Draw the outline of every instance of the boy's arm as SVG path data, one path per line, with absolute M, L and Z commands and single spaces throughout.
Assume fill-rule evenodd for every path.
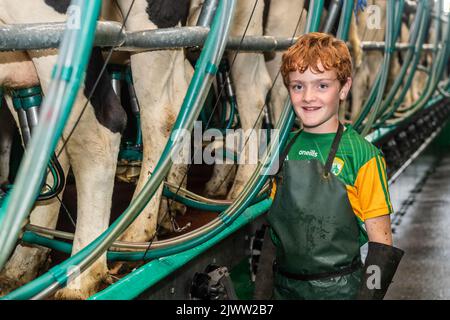
M 368 235 L 369 241 L 374 242 L 382 243 L 388 245 L 392 245 L 392 239 L 391 224 L 390 215 L 384 215 L 374 218 L 366 219 L 365 222 L 366 230 Z
M 382 300 L 385 295 L 397 269 L 404 252 L 400 249 L 392 246 L 392 237 L 390 219 L 390 214 L 393 210 L 389 197 L 389 193 L 387 183 L 385 161 L 381 155 L 377 155 L 368 162 L 367 166 L 363 166 L 362 177 L 360 187 L 361 194 L 360 197 L 366 229 L 369 238 L 368 249 L 362 273 L 361 286 L 356 299 Z M 373 286 L 374 278 L 377 285 Z
M 356 183 L 363 216 L 369 241 L 381 243 L 388 245 L 392 245 L 392 239 L 390 215 L 393 211 L 390 199 L 386 175 L 385 161 L 381 155 L 376 155 L 363 166 L 359 170 Z

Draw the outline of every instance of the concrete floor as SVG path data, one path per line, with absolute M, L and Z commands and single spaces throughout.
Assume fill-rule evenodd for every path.
M 450 299 L 450 151 L 436 164 L 436 154 L 428 153 L 418 158 L 405 172 L 398 181 L 390 187 L 394 209 L 398 214 L 393 217 L 394 245 L 404 250 L 405 254 L 401 262 L 387 295 L 385 299 Z

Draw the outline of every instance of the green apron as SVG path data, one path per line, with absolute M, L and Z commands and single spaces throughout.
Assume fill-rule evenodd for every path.
M 348 199 L 346 185 L 333 175 L 330 171 L 343 131 L 343 127 L 340 123 L 326 162 L 324 167 L 318 160 L 284 160 L 300 132 L 290 141 L 280 160 L 281 169 L 276 176 L 277 190 L 274 200 L 267 217 L 276 239 L 276 256 L 274 282 L 274 299 L 354 299 L 360 286 L 361 268 L 358 222 Z

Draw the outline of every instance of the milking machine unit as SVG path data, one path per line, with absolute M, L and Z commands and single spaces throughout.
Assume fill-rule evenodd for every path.
M 218 128 L 224 135 L 227 129 L 231 129 L 239 126 L 239 116 L 237 112 L 238 107 L 234 85 L 231 77 L 230 64 L 227 58 L 223 57 L 221 60 L 216 76 L 217 90 L 212 87 L 204 106 L 200 114 L 200 118 L 203 123 L 204 128 Z M 228 107 L 230 111 L 228 112 Z
M 13 103 L 14 108 L 17 113 L 18 117 L 24 145 L 27 146 L 31 138 L 32 133 L 38 124 L 39 108 L 41 104 L 42 100 L 42 92 L 40 86 L 36 86 L 28 88 L 15 90 L 12 91 Z
M 112 87 L 124 108 L 129 116 L 127 126 L 124 133 L 119 154 L 118 161 L 117 175 L 118 179 L 127 182 L 136 182 L 139 175 L 142 158 L 142 135 L 140 119 L 140 109 L 135 90 L 132 78 L 131 67 L 121 65 L 111 64 L 107 67 L 112 79 Z
M 17 113 L 24 146 L 26 148 L 39 122 L 39 112 L 42 101 L 42 91 L 40 85 L 32 87 L 14 90 L 11 90 L 11 94 L 14 108 Z M 41 194 L 38 196 L 37 201 L 44 201 L 49 200 L 55 197 L 63 190 L 65 183 L 65 177 L 64 172 L 55 154 L 54 154 L 49 162 L 47 173 L 51 173 L 53 178 L 53 186 L 46 185 L 47 174 L 43 177 Z

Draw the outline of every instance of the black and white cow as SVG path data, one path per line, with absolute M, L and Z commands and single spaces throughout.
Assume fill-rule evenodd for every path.
M 107 75 L 103 76 L 96 93 L 89 102 L 86 98 L 103 63 L 101 52 L 95 49 L 91 58 L 84 87 L 79 93 L 63 134 L 66 138 L 81 113 L 84 105 L 88 102 L 88 106 L 67 145 L 60 155 L 59 160 L 66 175 L 70 165 L 76 178 L 78 197 L 77 224 L 72 253 L 76 253 L 94 239 L 108 227 L 117 157 L 122 131 L 126 123 L 126 115 L 112 89 L 110 80 Z M 0 53 L 0 85 L 12 88 L 20 88 L 34 86 L 40 84 L 45 94 L 49 86 L 52 68 L 56 61 L 56 49 L 36 51 L 5 53 Z M 19 23 L 65 22 L 64 12 L 70 1 L 32 0 L 18 1 L 2 0 L 0 4 L 0 23 L 6 24 Z M 48 250 L 40 248 L 18 245 L 13 255 L 0 275 L 0 286 L 3 293 L 34 278 L 47 258 Z M 81 276 L 81 288 L 67 291 L 60 291 L 58 295 L 62 298 L 85 298 L 94 292 L 101 282 L 108 279 L 108 271 L 106 265 L 106 256 L 103 256 Z M 32 212 L 30 219 L 32 224 L 52 228 L 56 226 L 60 203 L 56 199 L 36 206 Z M 59 141 L 56 151 L 58 154 L 63 143 Z

